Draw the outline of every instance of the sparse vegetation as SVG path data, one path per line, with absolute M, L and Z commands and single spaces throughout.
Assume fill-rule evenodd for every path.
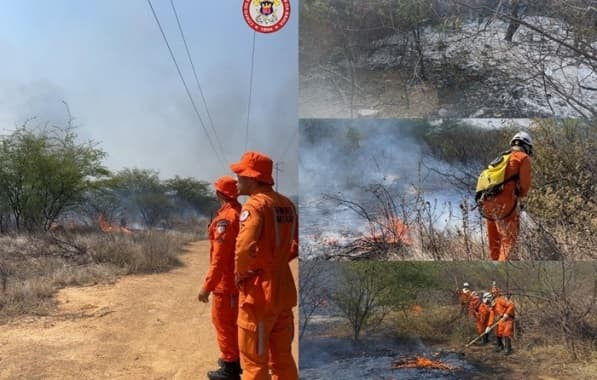
M 403 298 L 384 297 L 385 316 L 382 322 L 362 331 L 365 342 L 357 345 L 356 356 L 393 355 L 385 351 L 376 352 L 378 345 L 387 349 L 390 339 L 399 349 L 395 355 L 405 352 L 447 352 L 467 353 L 463 358 L 484 371 L 493 371 L 497 374 L 520 374 L 532 367 L 531 377 L 546 374 L 559 374 L 564 378 L 588 379 L 590 371 L 595 368 L 597 341 L 597 319 L 595 315 L 597 283 L 597 266 L 591 263 L 545 262 L 513 263 L 508 264 L 436 262 L 420 263 L 362 261 L 357 263 L 327 263 L 326 271 L 316 283 L 320 292 L 331 294 L 338 293 L 357 302 L 363 298 L 350 289 L 360 286 L 364 287 L 368 282 L 353 283 L 347 290 L 341 277 L 336 275 L 331 281 L 327 274 L 339 271 L 363 271 L 365 267 L 378 274 L 377 281 L 392 272 L 393 284 L 383 289 L 385 294 L 400 294 Z M 476 336 L 475 321 L 466 314 L 462 314 L 455 292 L 466 280 L 474 291 L 489 290 L 493 279 L 504 292 L 510 292 L 516 308 L 513 360 L 501 361 L 502 356 L 493 352 L 493 347 L 479 344 L 467 349 L 463 347 Z M 328 348 L 329 339 L 344 345 L 352 345 L 354 332 L 350 324 L 338 324 L 338 318 L 345 318 L 343 310 L 335 305 L 316 312 L 315 325 L 304 333 L 303 342 L 314 342 Z M 326 299 L 332 303 L 335 298 L 331 296 Z
M 0 289 L 0 321 L 23 314 L 47 314 L 53 307 L 52 295 L 59 289 L 66 286 L 78 286 L 114 282 L 120 275 L 139 273 L 152 273 L 166 271 L 181 264 L 177 256 L 183 251 L 183 246 L 190 241 L 198 239 L 200 235 L 171 231 L 146 231 L 132 235 L 95 233 L 71 235 L 32 235 L 0 236 L 0 275 L 3 285 Z
M 392 131 L 387 124 L 370 126 L 367 121 L 360 121 L 359 147 L 353 152 L 346 152 L 342 157 L 366 157 L 371 163 L 369 172 L 380 171 L 374 175 L 366 173 L 355 179 L 349 176 L 353 168 L 342 169 L 342 164 L 336 165 L 333 170 L 342 191 L 324 192 L 320 202 L 334 209 L 349 210 L 364 227 L 348 231 L 344 242 L 320 236 L 310 236 L 309 241 L 320 247 L 321 255 L 328 259 L 437 260 L 483 260 L 488 259 L 485 222 L 476 210 L 474 191 L 478 176 L 484 167 L 509 146 L 511 136 L 523 127 L 504 122 L 501 128 L 479 128 L 461 121 L 447 121 L 437 125 L 415 123 L 420 130 L 414 132 L 397 124 Z M 556 259 L 583 260 L 594 258 L 597 235 L 595 189 L 597 125 L 595 121 L 539 119 L 533 121 L 528 128 L 534 139 L 534 153 L 532 157 L 532 186 L 528 196 L 522 203 L 521 230 L 515 258 L 530 260 L 552 260 Z M 334 143 L 338 148 L 353 142 L 355 125 L 355 120 L 342 127 L 342 122 L 333 123 L 327 128 L 317 128 L 311 122 L 305 130 L 306 150 Z M 386 137 L 412 141 L 424 152 L 416 168 L 411 167 L 401 172 L 397 169 L 411 152 L 387 154 L 385 141 L 381 142 L 375 137 L 382 132 Z M 409 231 L 409 238 L 397 238 L 401 234 L 395 227 L 394 220 L 399 220 Z M 319 256 L 316 247 L 312 256 Z
M 300 115 L 304 117 L 325 118 L 351 118 L 374 114 L 378 117 L 425 117 L 431 115 L 444 117 L 579 117 L 590 119 L 597 115 L 594 93 L 597 56 L 595 47 L 597 11 L 587 0 L 507 0 L 377 0 L 368 2 L 307 0 L 301 2 L 300 33 Z

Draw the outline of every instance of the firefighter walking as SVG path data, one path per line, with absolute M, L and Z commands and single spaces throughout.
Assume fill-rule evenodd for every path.
M 298 370 L 291 352 L 291 345 L 294 334 L 293 307 L 297 305 L 297 291 L 288 262 L 298 256 L 298 219 L 295 205 L 287 198 L 273 190 L 274 181 L 272 176 L 273 162 L 268 156 L 258 152 L 248 151 L 242 156 L 240 161 L 230 166 L 233 172 L 237 173 L 239 194 L 249 196 L 240 213 L 240 229 L 236 244 L 235 272 L 236 282 L 239 289 L 239 313 L 238 317 L 240 358 L 243 369 L 243 380 L 261 380 L 270 379 L 270 369 L 273 380 L 298 380 Z
M 203 302 L 208 302 L 209 295 L 213 292 L 212 303 L 212 321 L 216 331 L 221 357 L 218 361 L 220 368 L 214 371 L 208 372 L 208 379 L 213 380 L 239 380 L 241 372 L 239 358 L 237 318 L 238 314 L 238 291 L 235 285 L 234 276 L 234 270 L 235 244 L 239 229 L 239 217 L 241 206 L 237 200 L 237 181 L 229 176 L 223 176 L 216 180 L 214 184 L 216 194 L 221 206 L 209 227 L 208 234 L 211 245 L 210 250 L 210 266 L 203 285 L 198 295 L 198 301 Z

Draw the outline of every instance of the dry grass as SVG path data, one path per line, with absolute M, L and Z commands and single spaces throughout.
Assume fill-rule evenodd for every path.
M 46 315 L 53 307 L 52 295 L 59 289 L 66 286 L 81 286 L 113 282 L 121 275 L 137 273 L 152 273 L 166 271 L 181 264 L 178 256 L 182 251 L 185 244 L 199 237 L 195 234 L 170 231 L 143 231 L 132 235 L 110 234 L 98 234 L 41 236 L 0 236 L 0 322 L 9 318 L 24 314 Z
M 388 325 L 390 326 L 397 336 L 402 338 L 415 336 L 425 341 L 435 343 L 440 343 L 459 344 L 467 339 L 471 340 L 475 335 L 474 326 L 471 319 L 466 315 L 460 316 L 458 306 L 443 306 L 424 308 L 424 312 L 417 312 L 410 310 L 392 313 L 387 320 Z

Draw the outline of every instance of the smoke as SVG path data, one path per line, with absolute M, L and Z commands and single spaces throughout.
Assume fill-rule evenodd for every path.
M 433 210 L 436 217 L 436 227 L 445 227 L 449 221 L 450 212 L 458 208 L 462 195 L 448 186 L 442 177 L 429 171 L 427 166 L 442 171 L 449 170 L 448 164 L 432 159 L 421 136 L 433 127 L 425 122 L 414 120 L 361 120 L 323 120 L 315 121 L 303 120 L 300 130 L 300 158 L 299 165 L 301 232 L 306 235 L 320 233 L 337 239 L 349 231 L 362 233 L 366 222 L 346 205 L 338 206 L 338 202 L 328 198 L 335 197 L 357 203 L 372 211 L 379 202 L 371 192 L 371 185 L 382 185 L 389 191 L 398 207 L 409 204 L 420 192 Z
M 251 105 L 247 140 L 246 133 L 253 32 L 243 21 L 240 7 L 236 3 L 176 1 L 176 5 L 199 79 L 218 136 L 216 140 L 193 75 L 169 2 L 154 2 L 155 8 L 213 144 L 223 157 L 215 154 L 191 105 L 147 4 L 107 1 L 83 6 L 66 2 L 48 4 L 16 3 L 6 7 L 0 16 L 0 54 L 7 59 L 0 61 L 0 134 L 7 134 L 24 120 L 33 117 L 40 121 L 64 125 L 67 118 L 62 100 L 68 103 L 82 139 L 96 141 L 108 155 L 105 164 L 114 171 L 133 167 L 158 170 L 162 179 L 177 175 L 211 181 L 224 174 L 230 174 L 229 164 L 238 161 L 245 149 L 261 150 L 280 164 L 279 183 L 281 192 L 291 195 L 297 194 L 297 156 L 296 121 L 298 12 L 294 11 L 286 27 L 271 35 L 256 35 Z

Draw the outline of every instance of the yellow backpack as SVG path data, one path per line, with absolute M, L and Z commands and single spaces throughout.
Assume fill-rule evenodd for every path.
M 491 162 L 486 169 L 481 172 L 477 182 L 475 199 L 477 203 L 487 196 L 494 196 L 500 193 L 503 189 L 505 183 L 512 180 L 516 180 L 518 178 L 518 174 L 506 179 L 505 174 L 508 163 L 512 154 L 511 150 L 503 153 Z

